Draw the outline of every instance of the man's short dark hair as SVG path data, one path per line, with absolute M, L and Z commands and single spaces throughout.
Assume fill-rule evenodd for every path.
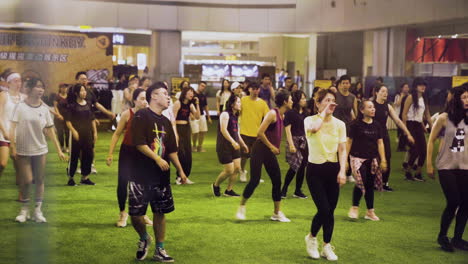
M 343 77 L 342 75 L 338 81 L 337 80 L 337 85 L 341 84 L 343 81 L 348 80 L 351 84 L 351 78 L 347 75 L 343 75 Z
M 267 73 L 263 73 L 261 77 L 262 80 L 266 78 L 266 77 L 270 78 L 270 75 Z
M 379 82 L 383 83 L 383 77 L 379 77 L 378 76 L 377 81 L 381 81 Z
M 151 85 L 146 91 L 146 99 L 149 104 L 151 101 L 151 95 L 153 91 L 158 89 L 162 88 L 167 90 L 167 86 L 162 82 L 160 82 L 158 81 Z
M 200 81 L 199 84 L 203 84 L 207 85 L 208 84 L 204 81 Z
M 289 99 L 290 94 L 291 95 L 289 91 L 285 90 L 282 90 L 276 94 L 275 99 L 275 103 L 277 107 L 282 107 L 285 102 L 287 103 Z
M 86 76 L 87 75 L 85 71 L 81 71 L 77 72 L 75 76 L 75 80 L 78 80 L 80 75 L 84 74 Z

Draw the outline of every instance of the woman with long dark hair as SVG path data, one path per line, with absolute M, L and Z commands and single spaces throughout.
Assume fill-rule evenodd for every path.
M 184 172 L 187 177 L 186 184 L 193 184 L 194 182 L 187 178 L 190 176 L 192 165 L 191 133 L 189 121 L 190 115 L 192 113 L 195 119 L 200 119 L 200 111 L 198 98 L 194 96 L 195 92 L 193 88 L 189 87 L 182 90 L 179 99 L 174 103 L 173 108 L 174 115 L 176 116 L 176 125 L 179 142 L 178 145 L 178 156 Z M 177 175 L 176 184 L 181 184 L 181 178 Z
M 109 167 L 113 161 L 113 153 L 116 145 L 122 133 L 125 130 L 124 138 L 121 145 L 119 153 L 118 174 L 117 195 L 120 212 L 120 217 L 116 224 L 117 227 L 125 227 L 127 224 L 128 214 L 125 210 L 125 206 L 128 193 L 128 183 L 130 179 L 130 175 L 133 169 L 133 160 L 136 150 L 132 142 L 132 137 L 131 124 L 135 113 L 140 110 L 146 108 L 148 104 L 146 100 L 146 94 L 145 89 L 138 88 L 133 91 L 132 98 L 134 107 L 122 112 L 121 117 L 117 126 L 116 130 L 112 136 L 109 151 L 106 159 L 106 163 Z M 144 219 L 147 225 L 152 225 L 152 221 L 145 214 Z
M 241 147 L 248 152 L 248 148 L 241 137 L 238 122 L 238 116 L 241 109 L 241 101 L 239 96 L 232 94 L 226 102 L 226 110 L 221 113 L 218 128 L 217 141 L 216 148 L 218 159 L 223 166 L 223 171 L 218 176 L 216 180 L 212 185 L 213 194 L 217 197 L 221 196 L 220 189 L 220 185 L 224 180 L 228 179 L 228 185 L 224 193 L 225 196 L 231 196 L 236 197 L 241 196 L 234 192 L 233 188 L 236 178 L 240 171 L 240 155 Z
M 358 219 L 358 212 L 360 200 L 364 194 L 367 207 L 367 212 L 364 218 L 373 221 L 380 221 L 374 211 L 374 188 L 378 190 L 382 190 L 382 172 L 386 171 L 388 167 L 384 148 L 383 135 L 384 134 L 382 125 L 375 120 L 376 112 L 373 101 L 365 100 L 360 103 L 358 115 L 357 119 L 351 124 L 347 144 L 347 149 L 350 156 L 350 164 L 353 176 L 355 179 L 355 185 L 353 193 L 352 206 L 349 211 L 348 216 L 353 219 Z
M 307 101 L 305 94 L 301 90 L 291 93 L 291 95 L 293 102 L 293 108 L 285 113 L 284 123 L 287 141 L 286 142 L 286 160 L 290 166 L 290 167 L 286 175 L 284 184 L 282 188 L 282 198 L 286 198 L 288 187 L 295 175 L 296 177 L 296 189 L 292 197 L 304 199 L 308 197 L 301 190 L 304 179 L 305 172 L 305 168 L 307 164 L 307 158 L 308 154 L 304 128 L 304 120 L 308 114 L 306 109 Z
M 35 207 L 33 216 L 33 220 L 37 222 L 47 222 L 42 212 L 42 204 L 44 192 L 45 169 L 48 150 L 47 142 L 44 133 L 52 140 L 59 156 L 60 160 L 66 160 L 66 156 L 62 152 L 53 127 L 53 121 L 48 108 L 41 100 L 45 90 L 44 83 L 39 78 L 30 78 L 25 85 L 25 90 L 28 96 L 24 101 L 19 103 L 13 112 L 11 120 L 10 136 L 11 142 L 11 156 L 15 160 L 17 165 L 15 168 L 19 177 L 19 191 L 21 195 L 20 201 L 22 205 L 21 211 L 15 220 L 18 222 L 25 222 L 29 216 L 29 203 L 30 189 L 33 181 L 35 185 Z
M 216 94 L 216 104 L 218 113 L 218 117 L 220 115 L 223 110 L 224 112 L 224 105 L 225 103 L 231 95 L 232 93 L 230 88 L 231 86 L 229 80 L 225 79 L 223 79 L 221 83 L 221 88 Z
M 53 102 L 56 114 L 54 118 L 54 122 L 58 137 L 59 141 L 61 147 L 63 152 L 69 152 L 69 131 L 66 125 L 64 117 L 68 103 L 67 100 L 68 88 L 69 88 L 67 84 L 59 84 L 59 92 L 55 98 L 54 102 Z
M 86 99 L 87 91 L 85 86 L 81 84 L 76 84 L 72 89 L 68 96 L 68 102 L 67 113 L 65 116 L 66 124 L 70 131 L 72 137 L 70 149 L 70 159 L 67 171 L 69 177 L 68 186 L 75 186 L 74 176 L 77 169 L 78 159 L 80 159 L 81 171 L 82 177 L 80 183 L 86 185 L 94 185 L 96 184 L 89 179 L 89 175 L 91 172 L 91 166 L 94 156 L 94 152 L 93 150 L 95 142 L 97 139 L 97 132 L 94 113 L 93 113 L 91 104 Z
M 402 116 L 402 112 L 404 104 L 405 101 L 409 93 L 409 87 L 408 83 L 402 83 L 404 84 L 400 85 L 400 89 L 398 94 L 396 94 L 393 105 L 395 111 L 397 115 L 401 120 Z M 406 151 L 406 147 L 407 141 L 406 136 L 401 128 L 397 129 L 398 140 L 398 144 L 397 151 L 401 152 L 405 152 Z
M 280 154 L 280 145 L 282 136 L 284 113 L 292 108 L 292 100 L 290 94 L 286 89 L 277 93 L 275 97 L 275 103 L 277 107 L 270 110 L 264 118 L 258 131 L 258 136 L 252 148 L 251 153 L 250 167 L 251 171 L 251 177 L 249 182 L 245 188 L 242 197 L 236 216 L 237 220 L 246 220 L 246 204 L 249 199 L 260 182 L 262 167 L 263 165 L 272 181 L 272 197 L 274 204 L 274 211 L 270 219 L 274 221 L 285 222 L 291 222 L 280 209 L 281 201 L 281 174 L 279 165 L 276 156 Z
M 425 95 L 427 84 L 423 79 L 418 77 L 414 79 L 409 95 L 405 102 L 402 115 L 402 119 L 411 134 L 414 138 L 415 142 L 414 146 L 410 148 L 410 155 L 407 166 L 405 176 L 407 180 L 425 181 L 422 175 L 422 167 L 424 163 L 426 155 L 426 141 L 425 134 L 427 131 L 423 121 L 425 120 L 429 123 L 429 127 L 432 127 L 432 123 L 429 108 L 428 101 Z M 415 171 L 414 178 L 411 172 L 413 165 L 417 165 Z
M 391 105 L 387 103 L 388 93 L 388 89 L 385 85 L 381 84 L 375 87 L 375 94 L 373 102 L 375 109 L 375 116 L 373 119 L 381 126 L 382 136 L 383 141 L 385 149 L 385 156 L 388 164 L 388 168 L 383 174 L 383 189 L 386 191 L 394 191 L 388 184 L 389 180 L 391 163 L 391 152 L 390 137 L 386 126 L 388 117 L 390 117 L 397 125 L 399 129 L 401 129 L 410 144 L 414 144 L 414 139 L 411 134 L 407 128 L 397 115 L 396 112 Z
M 436 166 L 438 170 L 439 177 L 439 181 L 446 199 L 446 206 L 442 214 L 438 238 L 438 242 L 443 250 L 451 252 L 456 248 L 464 250 L 468 250 L 468 242 L 462 238 L 468 219 L 468 153 L 468 85 L 464 84 L 463 86 L 457 87 L 453 90 L 453 98 L 448 102 L 447 111 L 443 113 L 438 117 L 430 134 L 427 149 L 427 173 L 430 178 L 434 178 L 434 170 L 432 160 L 432 156 L 434 148 L 434 142 L 438 138 L 441 131 L 445 130 L 443 138 L 436 160 Z M 447 234 L 451 223 L 456 216 L 456 221 L 453 240 L 449 240 Z
M 306 235 L 305 239 L 307 252 L 311 258 L 318 259 L 321 255 L 329 260 L 333 261 L 338 259 L 330 243 L 334 229 L 334 211 L 338 202 L 339 192 L 339 188 L 346 183 L 346 162 L 347 158 L 346 145 L 346 126 L 344 122 L 338 119 L 333 116 L 336 106 L 336 97 L 335 93 L 328 89 L 320 89 L 316 95 L 316 107 L 319 112 L 315 115 L 307 117 L 304 121 L 304 125 L 308 147 L 308 162 L 306 174 L 307 183 L 313 200 L 317 208 L 317 212 L 313 218 L 310 229 L 310 233 Z M 317 235 L 321 228 L 323 229 L 323 251 L 319 255 Z

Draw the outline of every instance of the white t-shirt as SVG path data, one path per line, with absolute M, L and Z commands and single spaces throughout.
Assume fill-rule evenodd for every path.
M 414 106 L 414 102 L 410 107 L 407 116 L 407 120 L 410 121 L 414 121 L 422 123 L 425 109 L 425 105 L 423 97 L 420 97 L 418 100 L 418 109 L 415 109 Z
M 224 91 L 221 95 L 221 90 L 218 90 L 217 94 L 216 92 L 216 97 L 220 99 L 220 103 L 221 105 L 225 105 L 226 101 L 228 100 L 232 93 L 230 92 L 232 91 Z
M 6 101 L 4 107 L 3 117 L 4 123 L 4 127 L 6 131 L 6 133 L 9 133 L 10 127 L 10 121 L 12 117 L 14 109 L 15 109 L 18 104 L 24 100 L 26 96 L 25 95 L 20 93 L 18 96 L 12 96 L 7 90 L 6 92 Z M 5 139 L 4 135 L 0 132 L 0 141 L 9 142 L 9 141 Z
M 24 102 L 20 102 L 14 110 L 11 121 L 17 123 L 16 134 L 16 146 L 18 155 L 27 156 L 36 156 L 46 154 L 48 151 L 47 142 L 43 130 L 50 127 L 54 126 L 53 120 L 47 106 L 43 102 L 40 106 L 34 107 L 29 105 Z

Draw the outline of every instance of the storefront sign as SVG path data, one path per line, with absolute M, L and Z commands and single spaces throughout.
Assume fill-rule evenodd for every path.
M 452 79 L 452 87 L 455 87 L 460 86 L 467 82 L 468 82 L 468 76 L 453 76 Z
M 42 79 L 46 87 L 46 93 L 57 92 L 59 83 L 75 83 L 75 74 L 80 71 L 100 73 L 107 72 L 107 75 L 100 74 L 94 75 L 102 77 L 97 79 L 90 78 L 90 80 L 96 83 L 101 82 L 106 82 L 102 76 L 106 76 L 112 72 L 113 63 L 112 60 L 112 34 L 106 33 L 83 33 L 28 30 L 0 30 L 0 73 L 9 68 L 21 74 L 23 78 L 34 77 L 38 77 Z
M 332 85 L 332 81 L 330 80 L 315 80 L 314 83 L 314 87 L 318 87 L 322 88 L 327 89 Z

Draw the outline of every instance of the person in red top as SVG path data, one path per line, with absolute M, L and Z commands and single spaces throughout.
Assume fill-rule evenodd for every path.
M 136 88 L 133 93 L 132 96 L 134 107 L 126 110 L 122 113 L 121 118 L 118 124 L 117 128 L 112 137 L 110 146 L 106 162 L 108 166 L 111 166 L 113 159 L 113 152 L 122 133 L 125 129 L 124 137 L 121 145 L 119 154 L 118 175 L 117 195 L 120 212 L 120 217 L 116 224 L 117 227 L 125 227 L 127 224 L 128 214 L 125 210 L 126 199 L 128 195 L 127 191 L 128 187 L 129 174 L 131 173 L 132 165 L 132 160 L 135 155 L 135 148 L 132 142 L 131 124 L 134 115 L 138 110 L 146 108 L 148 104 L 146 100 L 146 94 L 145 90 L 141 88 Z M 146 225 L 152 225 L 152 222 L 145 214 L 144 218 Z

